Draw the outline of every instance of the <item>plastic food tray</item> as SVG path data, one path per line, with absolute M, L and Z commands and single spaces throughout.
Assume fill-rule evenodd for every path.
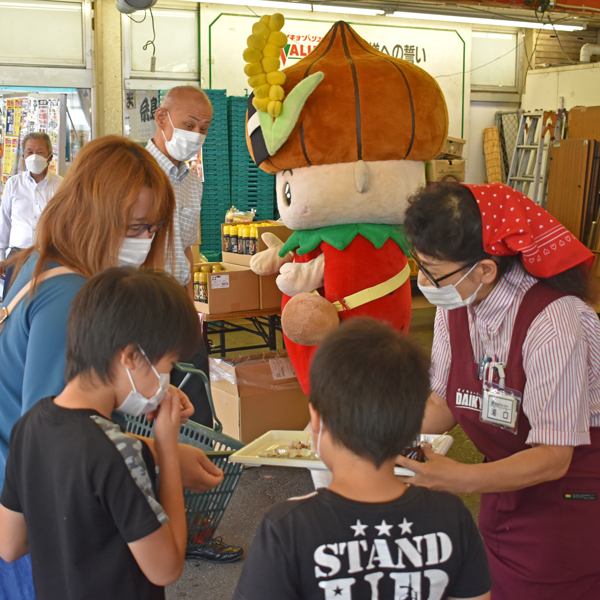
M 309 431 L 272 430 L 266 433 L 230 456 L 229 462 L 260 466 L 263 465 L 302 468 L 314 470 L 328 470 L 325 464 L 320 459 L 300 458 L 290 458 L 262 457 L 257 454 L 261 451 L 266 451 L 277 446 L 286 446 L 295 441 L 301 441 L 310 442 L 311 438 Z M 436 439 L 435 452 L 445 455 L 453 443 L 453 438 L 447 434 L 442 436 L 422 434 L 421 441 L 431 443 Z M 411 470 L 400 467 L 395 467 L 395 475 L 410 476 L 415 475 Z
M 302 441 L 310 443 L 311 437 L 309 431 L 272 430 L 266 433 L 241 449 L 237 451 L 228 458 L 230 462 L 261 466 L 260 465 L 295 467 L 323 470 L 328 470 L 322 460 L 306 458 L 272 458 L 259 456 L 258 452 L 268 450 L 281 445 L 288 445 L 294 441 Z

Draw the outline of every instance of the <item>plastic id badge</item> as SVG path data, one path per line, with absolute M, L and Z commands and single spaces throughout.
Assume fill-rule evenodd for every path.
M 517 435 L 518 425 L 518 416 L 520 411 L 522 400 L 522 393 L 517 390 L 513 390 L 509 388 L 502 388 L 498 385 L 489 381 L 485 381 L 483 386 L 482 403 L 480 414 L 480 420 L 485 423 L 499 427 Z

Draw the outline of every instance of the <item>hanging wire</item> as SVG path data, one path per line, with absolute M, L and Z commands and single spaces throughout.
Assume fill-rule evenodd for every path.
M 563 55 L 570 63 L 574 64 L 579 61 L 576 61 L 572 60 L 566 53 L 563 47 L 559 37 L 558 33 L 554 27 L 554 26 L 551 21 L 550 21 L 560 47 L 561 51 Z
M 537 47 L 538 43 L 542 30 L 538 30 L 534 46 L 532 51 L 531 60 L 535 60 L 535 54 Z M 528 70 L 533 70 L 535 67 L 535 62 L 533 66 L 532 65 L 527 54 L 527 49 L 525 44 L 524 48 L 526 56 L 528 63 Z
M 517 49 L 519 46 L 524 45 L 523 46 L 528 64 L 528 68 L 526 74 L 528 70 L 533 70 L 532 64 L 526 49 L 525 40 L 524 40 L 515 46 L 515 48 L 496 58 L 489 62 L 474 68 L 468 71 L 465 71 L 465 74 L 472 72 L 487 66 L 501 59 Z M 533 61 L 542 30 L 541 27 L 538 31 L 531 57 Z M 437 79 L 447 77 L 451 77 L 464 74 L 462 72 L 455 73 L 444 75 L 438 75 L 434 77 Z M 553 22 L 548 15 L 548 24 L 550 24 L 555 32 L 554 24 L 561 21 L 557 21 Z M 536 15 L 536 19 L 541 23 L 544 24 L 542 13 L 542 19 L 540 19 L 537 14 L 538 10 L 537 7 L 535 11 Z M 563 53 L 567 59 L 574 63 L 565 53 L 563 48 Z M 562 47 L 557 33 L 557 39 L 562 50 Z
M 507 52 L 484 64 L 469 70 L 470 71 L 463 71 L 455 73 L 443 75 L 436 75 L 434 79 L 439 79 L 445 77 L 451 77 L 459 75 L 471 73 L 482 68 L 487 66 L 501 59 L 511 53 L 516 51 L 519 46 L 524 45 L 524 40 L 519 42 L 516 46 Z
M 130 14 L 126 14 L 126 15 L 132 22 L 137 23 L 137 24 L 142 23 L 146 20 L 147 12 L 148 11 L 144 10 L 144 17 L 140 20 L 139 21 L 134 19 Z
M 548 22 L 551 26 L 553 30 L 563 55 L 567 60 L 569 62 L 573 64 L 575 63 L 566 53 L 563 47 L 559 36 L 557 31 L 554 26 L 554 24 L 549 13 L 548 15 Z M 540 8 L 539 3 L 535 8 L 534 14 L 539 23 L 543 23 L 543 17 L 546 9 Z M 541 13 L 541 20 L 538 16 L 538 11 L 542 12 Z
M 144 44 L 143 49 L 145 52 L 150 45 L 151 45 L 153 49 L 152 55 L 154 58 L 156 50 L 155 43 L 154 43 L 156 39 L 155 24 L 154 19 L 152 8 L 149 8 L 151 19 L 153 37 L 151 40 L 147 41 L 145 45 Z
M 541 32 L 542 34 L 542 29 L 539 29 L 537 35 L 534 46 L 532 52 L 531 59 L 535 61 L 535 52 L 537 48 L 538 42 L 540 38 Z M 533 67 L 532 68 L 531 62 L 527 53 L 526 43 L 524 46 L 525 55 L 527 59 L 528 64 L 528 68 L 525 73 L 525 77 L 527 74 L 528 70 L 534 70 L 535 66 L 535 63 Z

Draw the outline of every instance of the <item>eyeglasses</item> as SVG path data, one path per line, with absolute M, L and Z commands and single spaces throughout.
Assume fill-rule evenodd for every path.
M 481 260 L 481 258 L 471 262 L 441 277 L 436 278 L 423 266 L 421 262 L 417 257 L 414 251 L 411 251 L 411 256 L 415 263 L 418 267 L 420 271 L 422 271 L 427 280 L 434 286 L 437 288 L 440 288 L 439 282 L 444 280 L 452 276 L 469 267 L 471 267 Z
M 165 221 L 160 221 L 154 224 L 135 224 L 129 225 L 127 230 L 126 237 L 132 238 L 140 236 L 146 232 L 153 234 L 165 225 Z

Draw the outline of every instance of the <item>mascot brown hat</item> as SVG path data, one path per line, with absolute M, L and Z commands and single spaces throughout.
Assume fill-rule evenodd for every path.
M 285 82 L 282 86 L 287 96 L 300 82 L 318 71 L 324 74 L 323 80 L 308 97 L 296 124 L 283 145 L 272 155 L 266 151 L 259 127 L 247 139 L 250 152 L 257 164 L 265 171 L 275 173 L 284 170 L 314 165 L 353 162 L 358 160 L 373 161 L 402 160 L 427 161 L 438 155 L 445 142 L 448 129 L 448 114 L 442 91 L 434 78 L 413 63 L 387 55 L 377 50 L 363 39 L 346 22 L 337 22 L 310 55 L 284 70 Z M 248 118 L 256 112 L 250 101 Z

